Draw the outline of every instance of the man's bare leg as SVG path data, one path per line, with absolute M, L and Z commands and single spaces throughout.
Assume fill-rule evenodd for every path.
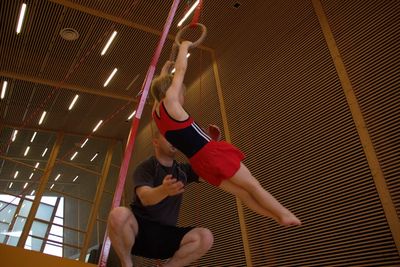
M 122 267 L 133 267 L 131 251 L 135 241 L 135 237 L 138 232 L 138 225 L 136 220 L 131 210 L 127 208 L 123 207 L 117 207 L 110 212 L 108 220 L 109 224 L 109 235 L 112 245 L 118 256 L 121 262 Z
M 210 230 L 203 228 L 195 228 L 186 234 L 183 238 L 179 250 L 175 252 L 174 256 L 163 265 L 163 267 L 177 267 L 186 266 L 195 261 L 199 259 L 209 251 L 213 244 L 213 236 Z

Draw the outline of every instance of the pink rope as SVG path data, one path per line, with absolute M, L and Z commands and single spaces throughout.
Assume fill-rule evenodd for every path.
M 174 0 L 169 13 L 167 20 L 166 20 L 162 34 L 154 54 L 141 90 L 143 92 L 137 107 L 135 117 L 132 122 L 127 144 L 124 153 L 124 155 L 119 174 L 119 176 L 111 208 L 112 209 L 120 205 L 123 190 L 130 161 L 134 146 L 136 135 L 140 120 L 146 101 L 151 82 L 153 78 L 156 66 L 158 61 L 167 36 L 174 17 L 180 0 Z M 109 253 L 111 243 L 108 234 L 108 226 L 107 228 L 103 243 L 102 250 L 99 261 L 99 267 L 105 267 Z

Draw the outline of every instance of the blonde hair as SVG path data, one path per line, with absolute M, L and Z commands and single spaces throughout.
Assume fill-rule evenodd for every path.
M 173 75 L 162 75 L 153 79 L 151 87 L 151 92 L 152 96 L 155 100 L 160 101 L 164 98 L 168 89 L 171 85 L 172 83 Z

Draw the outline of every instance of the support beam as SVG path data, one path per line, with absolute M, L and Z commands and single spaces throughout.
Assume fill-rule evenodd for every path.
M 133 102 L 137 102 L 134 97 L 131 97 L 124 95 L 112 93 L 111 91 L 107 91 L 99 89 L 86 87 L 80 85 L 63 83 L 64 82 L 54 81 L 50 80 L 33 76 L 13 72 L 5 71 L 0 71 L 0 76 L 7 77 L 11 79 L 15 79 L 29 82 L 39 84 L 50 86 L 50 87 L 66 89 L 76 92 L 86 93 L 89 94 L 106 97 L 121 100 Z
M 218 97 L 219 101 L 220 109 L 223 125 L 225 135 L 225 139 L 227 142 L 231 142 L 230 134 L 224 100 L 223 96 L 221 83 L 219 75 L 218 67 L 216 58 L 215 51 L 212 51 L 211 53 L 213 65 L 213 69 L 215 78 Z M 252 261 L 250 248 L 248 239 L 247 228 L 246 224 L 243 210 L 243 206 L 240 200 L 236 198 L 237 209 L 241 231 L 242 239 L 246 260 L 246 267 L 252 267 Z
M 35 127 L 27 126 L 16 124 L 2 124 L 3 130 L 5 129 L 3 128 L 8 128 L 22 130 L 26 130 L 51 133 L 57 134 L 61 130 L 59 129 L 53 129 L 49 128 Z M 86 133 L 81 133 L 66 131 L 68 132 L 64 131 L 62 132 L 66 135 L 70 135 L 84 137 L 97 139 L 104 140 L 109 140 L 122 141 L 122 140 L 110 137 L 99 135 L 95 135 L 93 134 L 89 135 Z
M 381 167 L 373 144 L 364 119 L 362 112 L 346 69 L 332 32 L 326 15 L 320 0 L 311 0 L 318 19 L 329 50 L 332 58 L 346 98 L 350 110 L 363 148 L 365 155 L 367 159 L 376 188 L 381 200 L 382 206 L 392 233 L 393 239 L 396 245 L 399 256 L 400 254 L 400 221 L 397 215 L 396 209 L 392 199 Z
M 152 34 L 160 36 L 162 35 L 162 31 L 157 30 L 141 24 L 135 23 L 117 16 L 112 15 L 98 10 L 94 9 L 66 0 L 49 0 L 49 1 L 66 7 L 72 9 L 85 13 L 104 19 L 132 28 L 146 32 Z M 199 45 L 197 48 L 207 51 L 211 52 L 213 49 L 203 45 Z M 171 40 L 175 40 L 175 35 L 169 34 L 168 33 L 167 38 Z
M 53 169 L 58 153 L 60 149 L 63 138 L 63 134 L 59 133 L 57 137 L 56 141 L 53 147 L 46 167 L 43 175 L 40 180 L 40 184 L 37 190 L 37 192 L 31 207 L 27 220 L 25 224 L 18 242 L 18 247 L 24 248 L 27 239 L 38 209 L 40 204 L 41 199 L 46 188 L 47 183 L 50 175 Z
M 100 205 L 102 198 L 104 189 L 108 175 L 112 159 L 114 147 L 115 147 L 115 142 L 110 142 L 108 148 L 107 152 L 103 166 L 100 179 L 99 180 L 96 191 L 94 203 L 91 210 L 88 222 L 87 230 L 80 255 L 80 261 L 84 261 L 86 258 L 87 250 L 88 250 L 91 237 Z

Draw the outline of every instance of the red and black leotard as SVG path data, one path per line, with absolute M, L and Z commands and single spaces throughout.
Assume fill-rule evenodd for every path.
M 184 121 L 178 121 L 171 117 L 168 113 L 164 105 L 164 102 L 161 102 L 159 110 L 160 116 L 155 112 L 153 113 L 154 120 L 157 126 L 161 133 L 168 141 L 170 143 L 184 154 L 189 158 L 190 158 L 204 146 L 211 141 L 211 138 L 194 122 L 193 118 L 189 116 L 189 118 Z
M 185 121 L 178 121 L 171 117 L 165 107 L 162 100 L 159 106 L 159 115 L 154 111 L 152 115 L 157 126 L 162 135 L 175 147 L 188 157 L 194 171 L 205 180 L 214 185 L 219 186 L 222 180 L 228 179 L 232 177 L 240 167 L 240 163 L 244 156 L 242 152 L 232 145 L 226 142 L 222 141 L 217 142 L 212 140 L 197 124 L 190 115 Z

